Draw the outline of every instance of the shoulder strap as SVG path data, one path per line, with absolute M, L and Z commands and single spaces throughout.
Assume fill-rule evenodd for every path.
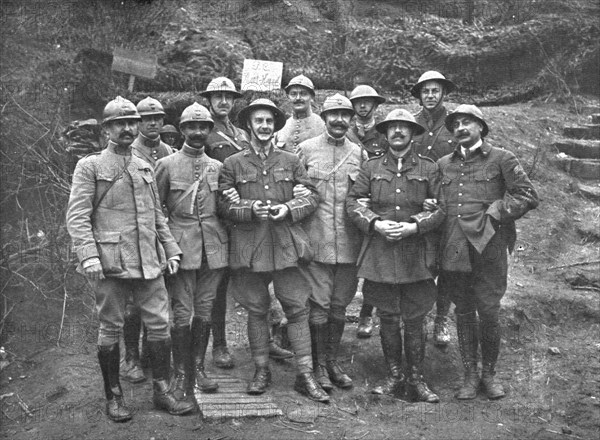
M 191 193 L 197 191 L 200 182 L 199 180 L 195 180 L 175 201 L 171 207 L 168 207 L 169 211 L 174 211 L 176 207 L 180 205 L 187 196 Z
M 322 183 L 329 180 L 333 174 L 335 174 L 340 167 L 342 166 L 352 153 L 352 147 L 348 152 L 336 166 L 326 175 L 324 179 L 317 183 L 316 187 L 320 186 Z
M 106 189 L 100 196 L 93 205 L 92 211 L 91 215 L 93 215 L 102 201 L 110 190 L 117 180 L 121 178 L 124 173 L 127 169 L 131 161 L 131 157 L 130 155 L 124 166 L 122 170 L 110 181 L 109 185 Z

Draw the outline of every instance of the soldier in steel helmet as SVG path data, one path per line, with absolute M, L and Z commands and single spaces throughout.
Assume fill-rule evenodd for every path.
M 168 145 L 174 150 L 179 150 L 181 147 L 180 141 L 181 137 L 180 132 L 173 125 L 167 124 L 162 127 L 159 132 L 162 141 Z
M 141 118 L 138 129 L 139 133 L 132 145 L 133 154 L 148 162 L 154 168 L 157 160 L 173 153 L 173 148 L 161 141 L 159 132 L 162 127 L 165 114 L 163 107 L 159 101 L 150 97 L 146 97 L 137 104 L 136 109 Z M 146 380 L 142 366 L 146 366 L 148 361 L 148 351 L 146 347 L 147 329 L 143 330 L 142 347 L 142 359 L 140 359 L 139 346 L 139 340 L 141 325 L 140 309 L 136 308 L 131 297 L 127 301 L 123 337 L 125 345 L 125 357 L 121 374 L 122 378 L 132 383 L 139 383 Z
M 441 175 L 439 203 L 447 215 L 442 231 L 440 246 L 440 279 L 443 279 L 454 303 L 460 352 L 465 370 L 464 383 L 455 397 L 462 400 L 474 399 L 479 389 L 483 390 L 489 399 L 499 399 L 505 396 L 504 388 L 495 377 L 495 368 L 499 354 L 501 340 L 499 318 L 500 304 L 507 287 L 507 251 L 512 252 L 516 238 L 515 220 L 538 205 L 538 197 L 535 189 L 515 155 L 509 151 L 492 146 L 486 140 L 489 128 L 480 109 L 473 105 L 461 105 L 445 118 L 446 129 L 453 133 L 458 145 L 452 153 L 441 158 L 438 162 Z M 482 370 L 480 378 L 478 351 L 481 347 Z
M 385 135 L 379 132 L 375 128 L 376 121 L 375 113 L 379 105 L 385 103 L 386 99 L 378 94 L 374 88 L 368 85 L 358 85 L 351 93 L 349 98 L 355 111 L 356 117 L 348 132 L 348 138 L 352 141 L 362 146 L 367 154 L 368 158 L 383 155 L 387 149 L 387 141 Z M 368 338 L 372 335 L 373 327 L 372 313 L 373 307 L 363 301 L 359 316 L 359 322 L 357 328 L 357 337 L 362 338 Z
M 168 323 L 168 297 L 163 278 L 163 270 L 172 275 L 178 271 L 181 251 L 168 228 L 158 197 L 152 166 L 132 153 L 132 143 L 137 135 L 140 118 L 136 108 L 130 101 L 118 97 L 105 106 L 102 125 L 109 138 L 107 148 L 100 153 L 88 156 L 80 161 L 75 170 L 67 211 L 67 227 L 80 263 L 78 269 L 89 281 L 94 291 L 100 324 L 98 340 L 98 357 L 104 381 L 107 414 L 110 419 L 119 422 L 130 420 L 133 414 L 125 405 L 119 379 L 119 338 L 123 329 L 126 300 L 131 294 L 135 305 L 141 310 L 142 319 L 148 331 L 148 343 L 152 371 L 155 407 L 178 415 L 191 412 L 195 405 L 176 399 L 169 388 L 170 339 Z
M 365 301 L 375 306 L 380 319 L 381 344 L 388 369 L 388 375 L 384 383 L 373 389 L 372 393 L 401 395 L 406 384 L 410 395 L 420 401 L 434 403 L 439 401 L 438 396 L 430 390 L 423 378 L 423 366 L 425 351 L 425 336 L 422 322 L 434 303 L 436 292 L 433 270 L 435 255 L 428 244 L 428 234 L 439 227 L 444 219 L 444 212 L 439 208 L 429 212 L 422 209 L 425 199 L 437 197 L 438 185 L 438 167 L 432 160 L 418 155 L 411 146 L 412 134 L 420 134 L 425 130 L 407 110 L 397 109 L 391 111 L 384 120 L 375 126 L 380 133 L 385 133 L 389 146 L 387 153 L 371 159 L 365 164 L 351 189 L 347 199 L 347 208 L 349 216 L 365 235 L 358 261 L 359 268 L 358 276 L 365 278 L 363 293 Z M 402 367 L 403 343 L 400 324 L 401 319 L 404 324 L 404 350 L 407 362 L 408 379 L 406 381 Z M 370 195 L 372 200 L 368 207 L 358 201 Z
M 414 148 L 417 153 L 425 157 L 429 157 L 435 161 L 452 152 L 457 145 L 451 132 L 446 129 L 444 122 L 448 112 L 444 104 L 445 97 L 456 88 L 455 84 L 436 71 L 427 71 L 421 75 L 418 81 L 411 89 L 411 94 L 420 102 L 422 109 L 415 116 L 417 122 L 426 128 L 425 132 L 414 136 Z M 434 344 L 440 347 L 446 346 L 450 340 L 450 335 L 448 327 L 448 316 L 451 304 L 444 280 L 441 276 L 438 280 L 438 295 L 436 301 L 436 316 L 434 320 L 434 331 L 433 336 Z
M 235 100 L 242 97 L 231 80 L 225 77 L 219 77 L 210 81 L 206 90 L 199 94 L 208 100 L 208 105 L 214 124 L 213 128 L 210 132 L 206 141 L 205 153 L 212 158 L 222 162 L 228 157 L 248 147 L 248 137 L 245 131 L 233 125 L 230 120 L 230 116 Z M 212 317 L 213 353 L 213 361 L 217 367 L 228 369 L 234 367 L 234 360 L 227 347 L 226 331 L 227 287 L 229 280 L 229 271 L 225 270 L 221 283 L 217 291 L 217 296 L 214 304 Z
M 315 214 L 304 222 L 305 229 L 310 237 L 315 254 L 312 262 L 302 270 L 313 289 L 310 298 L 310 326 L 316 379 L 326 391 L 333 389 L 333 384 L 344 389 L 352 387 L 353 381 L 345 372 L 338 361 L 338 357 L 345 324 L 345 311 L 355 294 L 357 286 L 356 263 L 361 241 L 360 233 L 348 218 L 345 207 L 347 191 L 358 174 L 365 155 L 361 147 L 345 137 L 355 111 L 349 99 L 339 94 L 326 97 L 320 114 L 327 128 L 323 134 L 303 142 L 298 146 L 298 154 L 320 196 L 320 201 Z
M 179 125 L 185 141 L 181 150 L 157 161 L 156 178 L 160 197 L 168 214 L 168 223 L 170 230 L 183 252 L 178 273 L 168 279 L 167 286 L 172 300 L 174 326 L 171 332 L 175 375 L 173 388 L 176 398 L 193 399 L 194 383 L 204 392 L 215 392 L 219 385 L 205 374 L 204 362 L 212 321 L 212 311 L 217 289 L 228 263 L 228 245 L 227 232 L 217 216 L 218 178 L 222 163 L 205 155 L 206 141 L 214 124 L 208 108 L 194 102 L 183 111 Z
M 288 98 L 292 104 L 292 116 L 288 118 L 284 127 L 276 133 L 275 140 L 277 146 L 288 151 L 295 152 L 299 144 L 305 140 L 315 137 L 321 134 L 325 131 L 325 125 L 322 119 L 311 111 L 315 98 L 315 89 L 311 80 L 307 77 L 303 75 L 298 75 L 290 80 L 285 89 Z
M 299 223 L 313 213 L 318 203 L 318 195 L 298 157 L 294 154 L 274 147 L 273 134 L 284 126 L 285 115 L 269 99 L 257 99 L 239 112 L 239 120 L 244 121 L 250 134 L 251 147 L 225 159 L 219 182 L 220 192 L 236 188 L 240 202 L 232 202 L 224 196 L 220 200 L 220 211 L 232 224 L 230 230 L 230 265 L 232 272 L 229 288 L 236 299 L 248 312 L 248 338 L 256 371 L 246 390 L 250 394 L 263 394 L 272 380 L 269 365 L 269 328 L 268 315 L 270 304 L 268 284 L 273 281 L 275 295 L 281 303 L 288 321 L 288 335 L 297 366 L 295 389 L 316 401 L 327 402 L 329 397 L 314 378 L 309 334 L 307 301 L 311 288 L 299 270 L 312 256 L 308 236 Z M 294 197 L 293 186 L 302 183 L 311 193 L 305 197 Z

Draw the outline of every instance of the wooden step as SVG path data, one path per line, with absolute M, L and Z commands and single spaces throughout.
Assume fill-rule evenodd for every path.
M 584 180 L 600 180 L 600 159 L 580 159 L 571 157 L 564 154 L 559 154 L 556 158 L 556 163 L 559 167 L 572 176 Z
M 588 124 L 584 125 L 578 126 L 565 127 L 563 131 L 564 136 L 575 139 L 600 139 L 600 124 Z
M 600 159 L 600 140 L 585 140 L 561 139 L 553 144 L 558 151 L 572 157 L 582 159 Z

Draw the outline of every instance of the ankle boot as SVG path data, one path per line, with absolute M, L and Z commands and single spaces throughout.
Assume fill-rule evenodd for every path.
M 271 383 L 271 374 L 270 370 L 268 366 L 258 366 L 257 364 L 254 376 L 252 380 L 247 387 L 247 393 L 251 395 L 258 395 L 263 394 Z
M 501 336 L 500 333 L 500 326 L 497 320 L 482 320 L 480 324 L 481 334 L 482 368 L 482 375 L 481 384 L 488 398 L 493 400 L 501 398 L 506 395 L 502 386 L 495 378 L 495 366 L 499 353 Z
M 478 359 L 478 348 L 479 344 L 477 315 L 473 312 L 466 314 L 457 314 L 457 330 L 459 350 L 465 371 L 463 384 L 456 394 L 456 398 L 460 400 L 470 400 L 476 398 L 480 381 L 477 363 Z
M 425 337 L 421 318 L 416 320 L 405 322 L 405 332 L 404 337 L 405 347 L 405 351 L 409 368 L 409 376 L 407 382 L 409 392 L 415 400 L 430 403 L 435 403 L 439 402 L 439 398 L 437 394 L 430 390 L 423 378 L 423 366 L 425 351 Z
M 404 386 L 405 379 L 401 369 L 402 347 L 402 340 L 401 333 L 398 321 L 391 319 L 382 318 L 381 321 L 380 333 L 382 349 L 388 370 L 388 375 L 383 384 L 372 389 L 370 393 L 377 394 L 400 395 Z
M 182 415 L 193 411 L 195 407 L 194 402 L 176 399 L 171 391 L 168 383 L 169 373 L 170 354 L 171 352 L 170 341 L 166 340 L 159 341 L 147 341 L 153 377 L 153 400 L 155 408 L 159 409 L 163 409 L 174 415 Z
M 353 381 L 344 371 L 338 363 L 337 359 L 346 320 L 330 318 L 328 322 L 328 335 L 326 351 L 326 358 L 327 356 L 326 366 L 331 382 L 340 388 L 345 389 L 351 388 L 353 385 Z
M 192 394 L 193 396 L 193 385 L 190 386 L 192 376 L 190 367 L 191 363 L 191 334 L 189 325 L 184 327 L 174 327 L 171 332 L 172 342 L 173 363 L 174 367 L 173 377 L 171 387 L 174 397 L 178 400 L 188 400 L 193 403 Z
M 106 405 L 106 413 L 109 418 L 116 422 L 124 422 L 132 419 L 132 413 L 124 404 L 122 390 L 119 381 L 119 371 L 120 355 L 119 344 L 114 344 L 109 346 L 98 346 L 98 358 L 103 378 L 105 394 L 107 400 Z
M 124 321 L 123 333 L 125 345 L 125 362 L 121 374 L 122 378 L 132 383 L 140 383 L 146 380 L 140 361 L 139 348 L 139 342 L 141 323 L 141 318 L 138 310 L 132 305 L 128 305 L 125 312 Z
M 328 323 L 314 324 L 309 323 L 309 327 L 311 336 L 311 351 L 312 355 L 314 376 L 316 380 L 326 392 L 333 390 L 333 385 L 329 377 L 325 364 L 325 354 L 328 331 Z
M 300 393 L 307 396 L 311 399 L 318 402 L 327 403 L 330 399 L 328 394 L 321 386 L 317 381 L 315 377 L 312 373 L 301 373 L 297 375 L 296 380 L 294 387 L 295 390 Z
M 194 317 L 192 321 L 192 360 L 194 367 L 195 381 L 200 390 L 205 393 L 214 392 L 218 389 L 218 383 L 208 378 L 205 372 L 204 367 L 205 356 L 211 329 L 211 323 L 203 320 L 198 317 Z

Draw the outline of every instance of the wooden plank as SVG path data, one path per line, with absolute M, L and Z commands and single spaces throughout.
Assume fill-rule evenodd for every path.
M 143 78 L 153 79 L 156 77 L 157 69 L 157 56 L 152 54 L 120 48 L 115 48 L 113 52 L 113 57 L 112 70 L 121 72 Z

